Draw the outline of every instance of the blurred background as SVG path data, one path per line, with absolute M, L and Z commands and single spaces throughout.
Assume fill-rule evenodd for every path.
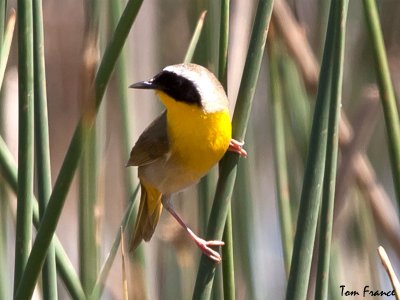
M 347 27 L 342 109 L 354 130 L 341 133 L 341 144 L 352 157 L 348 161 L 342 151 L 339 164 L 338 182 L 335 217 L 330 298 L 337 299 L 341 284 L 352 290 L 361 290 L 366 284 L 378 289 L 392 289 L 376 253 L 377 245 L 384 245 L 395 267 L 399 271 L 400 229 L 389 161 L 384 120 L 377 90 L 371 44 L 368 38 L 361 1 L 350 1 Z M 140 133 L 164 109 L 152 91 L 129 90 L 128 86 L 134 82 L 151 78 L 165 66 L 182 62 L 200 14 L 207 9 L 204 26 L 193 61 L 217 73 L 220 7 L 220 1 L 146 0 L 141 7 L 124 49 L 127 79 L 125 83 L 116 73 L 112 78 L 98 117 L 95 146 L 96 172 L 95 206 L 91 212 L 95 217 L 99 268 L 102 264 L 114 241 L 130 196 L 126 181 L 129 172 L 133 171 L 131 186 L 137 186 L 136 169 L 124 168 L 128 158 L 123 134 L 129 134 L 127 147 L 132 147 Z M 236 292 L 237 299 L 283 299 L 287 283 L 276 192 L 274 142 L 271 105 L 270 59 L 265 52 L 246 138 L 247 159 L 241 159 L 232 205 Z M 329 1 L 291 0 L 283 8 L 292 20 L 274 11 L 267 46 L 276 45 L 275 58 L 278 62 L 284 102 L 285 154 L 287 165 L 293 237 L 301 190 L 318 75 L 329 8 Z M 51 164 L 52 178 L 56 178 L 84 105 L 82 101 L 85 39 L 89 15 L 84 1 L 64 1 L 44 0 L 43 4 Z M 153 238 L 126 261 L 130 299 L 189 299 L 192 294 L 201 253 L 168 214 L 164 212 Z M 230 29 L 228 75 L 228 93 L 232 114 L 239 87 L 257 2 L 232 0 L 230 8 Z M 199 184 L 175 196 L 173 203 L 179 213 L 195 232 L 204 235 L 219 172 L 215 168 Z M 2 90 L 1 115 L 1 134 L 17 160 L 18 114 L 17 46 L 14 40 Z M 78 171 L 57 227 L 57 234 L 74 266 L 79 274 L 79 206 L 82 182 Z M 400 89 L 400 1 L 386 0 L 378 3 L 386 48 L 397 99 Z M 15 223 L 10 212 L 15 211 L 16 203 L 10 191 L 1 196 L 12 201 L 1 201 L 2 233 L 7 244 L 0 269 L 13 274 Z M 101 57 L 114 26 L 108 1 L 99 1 L 98 53 Z M 123 299 L 121 256 L 119 251 L 108 277 L 102 299 Z M 309 66 L 311 70 L 308 77 L 289 40 L 292 34 L 299 34 L 309 47 L 309 53 L 314 59 Z M 368 162 L 366 179 L 359 178 L 364 171 L 347 171 L 357 153 L 361 153 Z M 129 131 L 124 130 L 120 97 L 127 97 L 127 114 L 129 118 Z M 221 299 L 220 267 L 218 268 L 213 293 L 214 299 Z M 5 299 L 11 299 L 13 276 L 5 280 Z M 66 299 L 70 297 L 59 280 L 59 299 Z M 355 150 L 347 145 L 357 136 L 361 136 Z M 8 7 L 16 7 L 16 1 L 8 1 Z M 125 242 L 129 241 L 129 234 L 125 234 Z M 283 32 L 288 25 L 288 36 Z M 121 96 L 121 83 L 125 90 Z

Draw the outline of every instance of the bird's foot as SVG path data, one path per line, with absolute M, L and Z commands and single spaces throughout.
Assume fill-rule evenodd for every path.
M 188 230 L 188 231 L 194 241 L 201 251 L 212 260 L 217 263 L 221 263 L 221 255 L 216 251 L 209 247 L 214 246 L 223 246 L 225 242 L 216 240 L 207 241 L 199 237 L 195 234 L 189 229 Z
M 234 139 L 231 139 L 228 150 L 229 151 L 239 154 L 241 156 L 246 158 L 247 157 L 247 153 L 245 149 L 242 148 L 242 147 L 244 144 L 244 142 L 240 142 Z

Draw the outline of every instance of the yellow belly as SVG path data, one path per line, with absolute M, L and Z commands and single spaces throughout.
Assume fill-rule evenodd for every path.
M 168 136 L 170 141 L 171 159 L 183 169 L 188 177 L 197 180 L 201 177 L 215 164 L 220 160 L 228 148 L 231 137 L 231 123 L 228 109 L 221 111 L 209 113 L 197 106 L 175 101 L 163 93 L 159 94 L 162 101 L 167 107 L 167 128 Z

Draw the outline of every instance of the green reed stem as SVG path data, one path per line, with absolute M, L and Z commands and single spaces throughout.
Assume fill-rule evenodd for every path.
M 92 290 L 96 280 L 99 266 L 99 238 L 97 235 L 97 222 L 96 205 L 98 204 L 97 193 L 98 188 L 97 181 L 98 174 L 97 127 L 93 125 L 93 129 L 86 136 L 86 145 L 83 149 L 82 158 L 80 163 L 79 182 L 79 254 L 80 276 L 82 287 L 87 295 Z M 99 13 L 100 5 L 98 1 L 88 0 L 85 5 L 85 22 L 84 47 L 82 59 L 82 77 L 81 92 L 83 103 L 89 106 L 93 111 L 94 100 L 91 96 L 91 86 L 94 79 L 98 61 L 97 56 L 99 52 L 98 38 L 99 24 Z M 101 116 L 95 123 L 101 123 Z M 92 126 L 88 124 L 85 125 Z
M 35 99 L 35 103 L 34 107 L 35 113 L 35 127 L 36 149 L 37 173 L 38 194 L 39 210 L 40 216 L 42 218 L 49 198 L 51 194 L 52 185 L 51 178 L 50 153 L 47 108 L 46 83 L 45 65 L 44 42 L 43 24 L 42 1 L 38 0 L 33 2 L 34 43 Z M 48 249 L 46 261 L 44 265 L 42 274 L 43 288 L 43 299 L 58 299 L 57 282 L 57 272 L 56 268 L 55 251 L 52 243 Z
M 19 113 L 18 152 L 18 157 L 19 167 L 18 171 L 17 214 L 15 254 L 14 293 L 16 292 L 27 263 L 29 255 L 32 232 L 32 203 L 34 167 L 33 163 L 34 145 L 33 107 L 34 85 L 33 43 L 32 1 L 18 0 L 18 73 Z
M 239 161 L 238 168 L 237 177 L 233 194 L 232 205 L 232 217 L 235 221 L 233 224 L 233 229 L 235 240 L 234 244 L 238 250 L 235 253 L 235 260 L 236 264 L 239 268 L 239 275 L 241 273 L 246 285 L 245 292 L 246 290 L 245 299 L 254 299 L 256 294 L 255 275 L 255 269 L 253 264 L 252 255 L 254 254 L 252 245 L 254 245 L 255 238 L 254 229 L 254 200 L 252 190 L 252 179 L 254 175 L 251 170 L 254 165 L 255 156 L 251 156 L 244 160 Z M 249 129 L 246 137 L 247 151 L 250 153 L 255 153 L 252 150 L 254 143 L 254 131 Z
M 56 235 L 54 235 L 53 240 L 55 249 L 57 265 L 57 270 L 60 274 L 62 280 L 66 286 L 68 291 L 74 299 L 84 299 L 85 296 L 79 279 L 70 261 Z M 0 136 L 0 170 L 3 177 L 13 192 L 16 194 L 18 184 L 17 175 L 17 169 L 16 164 L 3 139 Z M 35 198 L 33 196 L 33 222 L 35 227 L 39 228 L 40 223 L 39 216 L 39 207 Z
M 5 28 L 4 36 L 2 33 L 2 36 L 0 50 L 0 87 L 2 87 L 3 83 L 4 76 L 8 60 L 12 42 L 14 31 L 16 19 L 16 14 L 15 10 L 11 10 L 11 12 Z M 2 11 L 0 7 L 0 13 L 2 16 Z
M 271 106 L 271 116 L 273 132 L 273 145 L 274 151 L 275 173 L 276 190 L 280 224 L 284 263 L 286 273 L 287 277 L 289 273 L 293 247 L 293 228 L 291 211 L 289 185 L 287 165 L 286 154 L 284 117 L 282 87 L 279 72 L 279 63 L 280 61 L 278 39 L 271 38 L 268 49 L 269 57 L 270 96 Z
M 80 179 L 79 224 L 79 242 L 80 264 L 80 276 L 82 285 L 87 295 L 92 289 L 96 281 L 98 269 L 98 238 L 96 235 L 97 229 L 96 214 L 97 192 L 97 171 L 98 169 L 97 162 L 96 133 L 94 129 L 87 136 L 88 141 L 83 153 L 80 168 Z
M 224 299 L 230 299 L 235 300 L 235 289 L 234 266 L 233 246 L 232 225 L 232 216 L 231 207 L 229 207 L 225 226 L 223 234 L 223 241 L 226 243 L 222 249 L 222 267 L 223 283 Z
M 307 153 L 310 135 L 312 118 L 311 117 L 311 102 L 308 98 L 301 78 L 295 64 L 291 58 L 286 53 L 282 58 L 280 68 L 282 78 L 281 82 L 285 109 L 288 115 L 288 119 L 290 123 L 291 134 L 295 144 L 304 164 L 307 158 Z M 280 50 L 282 53 L 282 48 Z
M 5 29 L 6 25 L 7 5 L 7 1 L 6 0 L 2 0 L 1 2 L 0 0 L 0 45 L 1 43 L 0 48 L 1 50 L 2 45 L 4 42 Z M 12 13 L 15 15 L 15 11 L 14 9 Z
M 2 270 L 6 270 L 8 267 L 8 260 L 9 254 L 7 249 L 8 243 L 7 244 L 8 236 L 8 204 L 6 200 L 8 196 L 5 183 L 0 175 L 0 266 Z M 7 299 L 12 297 L 9 286 L 11 285 L 11 281 L 7 272 L 2 271 L 0 274 L 0 299 Z
M 345 35 L 348 0 L 339 0 L 339 4 L 334 45 L 331 91 L 331 98 L 330 105 L 326 154 L 326 164 L 323 185 L 322 204 L 320 220 L 319 251 L 318 267 L 316 284 L 315 299 L 327 299 L 328 295 L 329 278 L 330 270 L 331 244 L 335 192 L 338 150 L 338 134 L 339 122 L 342 94 L 343 72 L 343 66 L 345 42 Z
M 222 272 L 224 296 L 227 299 L 235 300 L 235 287 L 234 264 L 233 247 L 232 224 L 232 213 L 231 204 L 229 201 L 226 222 L 222 238 L 225 243 L 224 247 L 222 247 Z M 228 58 L 229 27 L 229 14 L 230 0 L 225 0 L 221 2 L 220 40 L 219 45 L 219 60 L 218 77 L 227 93 L 227 80 Z
M 125 49 L 122 49 L 121 53 L 116 63 L 115 77 L 115 81 L 117 88 L 117 97 L 119 101 L 119 110 L 121 117 L 122 141 L 121 149 L 122 151 L 122 157 L 128 160 L 132 146 L 132 133 L 133 129 L 131 111 L 128 101 L 128 88 L 127 72 L 128 61 L 126 57 Z M 138 184 L 138 180 L 134 168 L 124 168 L 124 178 L 125 198 L 128 205 L 130 205 L 128 201 L 135 190 L 135 188 Z M 122 12 L 122 1 L 109 1 L 110 21 L 110 31 L 114 30 L 117 25 Z M 140 266 L 141 270 L 140 274 L 143 278 L 145 274 L 145 256 L 143 247 L 139 247 L 132 255 L 128 255 L 128 259 L 131 264 Z M 146 291 L 146 280 L 135 280 L 129 284 L 131 284 L 144 292 Z M 131 236 L 134 228 L 133 224 L 128 223 L 127 230 L 127 236 Z M 131 218 L 132 222 L 136 219 L 137 214 L 137 210 L 134 202 L 133 214 Z M 131 201 L 135 201 L 134 197 Z M 138 285 L 142 285 L 139 288 Z
M 108 82 L 116 62 L 141 5 L 143 0 L 129 0 L 121 17 L 114 34 L 104 55 L 98 70 L 95 82 L 95 110 L 82 117 L 75 131 L 59 174 L 56 181 L 47 207 L 36 237 L 26 268 L 17 291 L 16 296 L 22 299 L 31 297 L 42 265 L 63 208 L 68 190 L 71 184 L 82 150 L 83 143 L 86 139 L 88 133 L 91 129 L 98 109 L 101 103 Z
M 119 230 L 109 253 L 105 261 L 102 266 L 95 283 L 94 287 L 90 294 L 89 299 L 97 299 L 101 295 L 104 288 L 104 285 L 107 278 L 112 265 L 116 256 L 121 240 L 121 230 Z M 124 215 L 123 219 L 122 219 L 120 228 L 124 230 L 131 221 L 134 216 L 134 204 L 139 190 L 139 186 L 137 186 L 132 195 L 129 203 Z
M 0 174 L 0 268 L 4 269 L 8 267 L 8 259 L 7 261 L 8 254 L 7 247 L 8 249 L 7 241 L 8 213 L 7 215 L 8 205 L 7 200 L 8 194 L 5 183 Z M 4 37 L 7 31 L 6 26 L 6 1 L 0 1 L 0 89 L 2 86 L 5 69 L 9 54 L 5 55 L 2 53 L 6 52 L 5 47 L 5 39 Z M 9 277 L 5 272 L 0 272 L 0 299 L 5 299 L 11 297 L 9 286 L 10 286 Z M 4 95 L 2 92 L 0 95 L 0 132 L 2 132 L 4 125 Z M 13 34 L 16 17 L 15 11 L 13 11 L 13 27 L 10 34 Z M 11 41 L 9 43 L 11 46 Z
M 399 113 L 396 101 L 393 85 L 390 76 L 390 72 L 385 49 L 384 41 L 377 8 L 375 0 L 364 0 L 364 12 L 370 37 L 372 44 L 376 68 L 378 82 L 382 105 L 384 114 L 389 145 L 389 151 L 393 176 L 394 186 L 399 206 L 400 204 L 400 124 Z
M 251 36 L 249 48 L 243 73 L 233 118 L 233 137 L 239 141 L 244 139 L 253 99 L 255 89 L 261 65 L 265 44 L 267 32 L 272 10 L 272 5 L 273 1 L 264 0 L 260 0 L 258 4 L 256 15 Z M 207 238 L 221 240 L 229 208 L 229 205 L 237 172 L 237 163 L 239 159 L 238 155 L 231 153 L 227 153 L 220 163 L 220 175 L 207 230 Z M 197 276 L 193 297 L 195 299 L 209 299 L 215 270 L 215 263 L 204 255 L 202 255 Z
M 333 61 L 333 52 L 335 35 L 339 25 L 338 18 L 339 18 L 337 1 L 332 1 L 321 69 L 316 104 L 314 114 L 308 155 L 301 197 L 291 266 L 286 295 L 286 300 L 293 299 L 299 300 L 306 299 L 308 287 L 313 250 L 318 216 L 320 207 L 322 186 L 324 176 L 327 140 L 328 119 L 331 99 L 332 65 L 339 62 Z
M 16 20 L 16 14 L 15 10 L 12 10 L 6 25 L 6 21 L 7 1 L 0 1 L 0 88 L 2 88 L 4 75 L 9 55 L 10 48 Z M 6 185 L 1 175 L 0 176 L 0 268 L 2 265 L 4 270 L 8 265 L 7 237 L 8 219 L 8 206 L 7 199 L 9 195 L 8 191 L 6 189 Z M 0 299 L 6 299 L 11 297 L 10 281 L 7 272 L 0 272 Z M 5 122 L 3 121 L 5 116 L 4 107 L 4 93 L 0 93 L 0 132 L 4 128 Z
M 205 19 L 207 12 L 208 11 L 203 11 L 200 16 L 199 18 L 193 34 L 188 48 L 185 55 L 184 59 L 184 63 L 189 63 L 192 61 L 194 53 L 196 49 L 204 24 Z
M 229 20 L 230 0 L 222 0 L 221 3 L 220 34 L 219 47 L 219 58 L 218 77 L 226 92 L 227 92 L 227 84 L 228 62 L 228 57 L 229 35 Z

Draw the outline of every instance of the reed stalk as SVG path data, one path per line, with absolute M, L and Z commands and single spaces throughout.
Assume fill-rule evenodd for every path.
M 393 86 L 391 79 L 388 61 L 385 49 L 385 46 L 376 3 L 375 0 L 363 0 L 364 8 L 364 13 L 366 18 L 368 31 L 370 36 L 376 67 L 376 72 L 383 110 L 385 119 L 387 136 L 388 138 L 389 153 L 394 184 L 394 188 L 397 198 L 398 205 L 400 208 L 400 123 L 399 112 Z
M 333 60 L 335 41 L 335 37 L 340 27 L 339 18 L 339 5 L 337 1 L 332 0 L 322 63 L 316 103 L 314 114 L 306 167 L 300 204 L 294 246 L 290 272 L 289 277 L 286 295 L 286 300 L 297 299 L 306 299 L 310 276 L 310 272 L 318 217 L 321 201 L 321 196 L 326 160 L 328 121 L 331 101 L 332 73 L 332 66 L 338 62 Z
M 234 263 L 233 246 L 232 223 L 232 213 L 231 204 L 229 201 L 226 222 L 223 234 L 223 239 L 225 243 L 224 247 L 222 249 L 222 266 L 223 286 L 224 298 L 235 300 L 235 286 Z M 218 78 L 227 93 L 228 88 L 227 84 L 228 60 L 229 29 L 229 14 L 230 0 L 222 0 L 221 5 L 220 32 L 219 51 L 219 59 Z
M 281 232 L 283 254 L 285 270 L 287 277 L 289 273 L 293 247 L 293 230 L 291 210 L 289 185 L 286 154 L 285 137 L 284 115 L 282 86 L 279 71 L 279 65 L 281 60 L 279 54 L 279 42 L 272 33 L 268 47 L 269 61 L 270 91 L 271 117 L 273 132 L 273 138 L 275 169 L 275 176 L 277 199 Z
M 126 229 L 127 225 L 131 223 L 132 219 L 134 216 L 134 204 L 139 190 L 139 186 L 137 186 L 132 195 L 121 222 L 120 230 L 117 233 L 112 246 L 107 256 L 107 257 L 100 270 L 92 290 L 88 295 L 88 299 L 98 299 L 101 295 L 103 291 L 105 283 L 110 271 L 117 253 L 120 246 L 122 235 L 121 237 L 122 232 Z
M 98 215 L 99 207 L 98 190 L 100 187 L 98 180 L 99 167 L 98 162 L 98 141 L 97 136 L 98 128 L 103 118 L 100 116 L 94 124 L 84 122 L 84 126 L 93 126 L 93 130 L 89 130 L 85 138 L 86 145 L 83 149 L 82 158 L 80 162 L 79 183 L 79 254 L 80 276 L 81 281 L 85 294 L 89 294 L 95 283 L 97 276 L 99 265 L 99 248 L 100 238 L 97 234 L 98 226 Z M 99 23 L 100 5 L 98 1 L 92 1 L 90 0 L 85 2 L 85 26 L 83 51 L 81 73 L 81 96 L 83 115 L 85 110 L 94 111 L 94 101 L 92 85 L 98 65 L 99 41 Z
M 266 40 L 267 31 L 271 15 L 273 1 L 259 0 L 248 52 L 240 86 L 232 123 L 233 127 L 232 136 L 236 139 L 240 141 L 244 139 L 253 99 L 255 88 L 259 73 Z M 207 239 L 220 240 L 222 236 L 229 208 L 230 198 L 231 198 L 237 171 L 238 156 L 231 153 L 227 153 L 220 163 L 220 175 L 207 230 Z M 193 299 L 209 299 L 215 270 L 215 263 L 204 255 L 202 255 L 193 295 Z
M 43 217 L 52 188 L 51 175 L 50 155 L 49 134 L 48 123 L 47 100 L 45 64 L 43 22 L 42 1 L 38 0 L 33 2 L 33 21 L 34 25 L 33 29 L 34 39 L 34 69 L 35 75 L 34 79 L 35 87 L 35 100 L 34 111 L 36 151 L 38 195 L 39 211 L 40 217 Z M 47 257 L 42 270 L 43 299 L 58 299 L 57 280 L 56 257 L 53 243 L 50 244 L 47 254 Z
M 19 0 L 18 3 L 18 74 L 19 114 L 18 145 L 18 164 L 17 216 L 16 231 L 15 252 L 14 291 L 14 297 L 16 294 L 17 288 L 25 271 L 30 251 L 32 235 L 32 203 L 34 166 L 33 162 L 34 150 L 34 117 L 33 113 L 34 107 L 34 74 L 33 51 L 33 20 L 32 1 Z
M 330 270 L 331 246 L 334 205 L 336 183 L 337 165 L 339 137 L 339 122 L 342 99 L 343 68 L 345 41 L 346 23 L 347 16 L 348 0 L 340 0 L 339 4 L 336 23 L 336 30 L 334 40 L 334 51 L 332 59 L 334 63 L 332 69 L 331 97 L 330 102 L 328 126 L 326 154 L 326 165 L 324 175 L 320 221 L 318 266 L 316 284 L 315 299 L 327 299 L 328 295 L 329 278 Z
M 40 226 L 25 270 L 16 294 L 16 298 L 31 298 L 37 278 L 44 261 L 45 255 L 49 246 L 65 202 L 65 199 L 70 186 L 82 152 L 83 144 L 88 133 L 91 129 L 98 109 L 102 101 L 105 90 L 115 64 L 142 3 L 142 0 L 129 0 L 121 17 L 114 34 L 107 48 L 97 72 L 94 86 L 95 92 L 95 110 L 90 112 L 82 117 L 75 131 L 59 174 L 56 181 L 47 207 Z
M 0 4 L 0 86 L 2 91 L 0 94 L 0 132 L 2 132 L 5 124 L 4 119 L 5 115 L 4 106 L 4 98 L 3 79 L 9 55 L 16 19 L 16 13 L 13 9 L 6 23 L 7 1 L 1 1 Z M 8 267 L 8 262 L 7 258 L 8 256 L 7 245 L 8 233 L 7 235 L 8 227 L 8 199 L 10 195 L 6 187 L 6 183 L 0 174 L 0 270 Z M 7 272 L 0 272 L 0 299 L 11 298 L 11 293 L 9 287 L 11 283 Z

